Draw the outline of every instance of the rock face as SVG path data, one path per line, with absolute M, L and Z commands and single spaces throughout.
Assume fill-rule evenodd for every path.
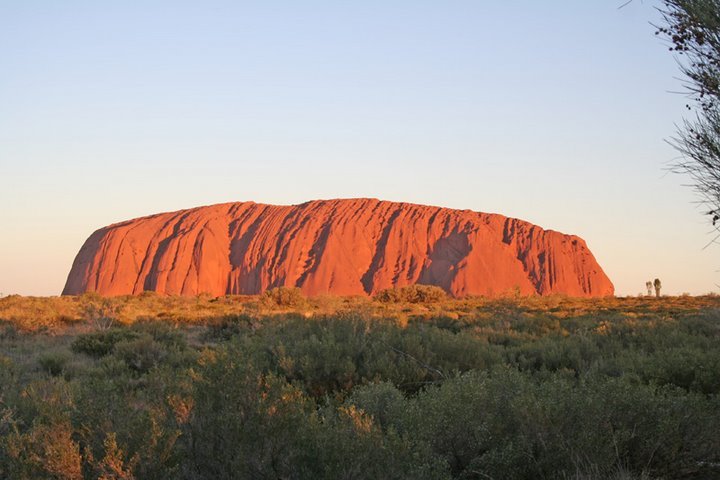
M 108 226 L 93 233 L 81 248 L 73 264 L 62 294 L 78 294 L 91 290 L 106 295 L 139 294 L 148 290 L 169 294 L 194 295 L 257 294 L 276 286 L 297 286 L 307 295 L 328 294 L 343 295 L 370 294 L 388 288 L 420 283 L 440 286 L 452 295 L 499 295 L 518 289 L 523 294 L 565 294 L 584 297 L 612 295 L 615 289 L 581 238 L 541 228 L 524 221 L 493 214 L 368 199 L 315 201 L 293 206 L 275 206 L 249 202 L 221 204 L 149 216 Z

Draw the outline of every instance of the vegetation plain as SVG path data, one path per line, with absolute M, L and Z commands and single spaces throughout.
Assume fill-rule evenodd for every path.
M 720 479 L 720 296 L 594 298 L 524 297 L 512 292 L 501 298 L 450 298 L 434 287 L 419 286 L 381 292 L 373 297 L 304 297 L 295 289 L 279 288 L 260 296 L 176 297 L 148 293 L 134 297 L 71 296 L 38 298 L 14 296 L 0 298 L 0 478 L 25 479 L 512 479 Z

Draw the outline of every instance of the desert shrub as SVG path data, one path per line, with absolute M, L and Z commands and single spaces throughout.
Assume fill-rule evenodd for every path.
M 374 479 L 378 478 L 391 479 L 414 479 L 441 480 L 450 478 L 445 463 L 426 449 L 401 436 L 393 429 L 383 431 L 368 413 L 351 404 L 338 407 L 332 411 L 326 410 L 317 440 L 319 455 L 318 462 L 321 467 L 321 473 L 319 477 L 328 480 L 340 478 Z
M 12 359 L 4 355 L 0 354 L 0 395 L 3 390 L 3 387 L 8 387 L 11 383 L 14 377 L 15 373 L 15 364 Z
M 307 304 L 307 300 L 304 296 L 299 288 L 295 287 L 287 287 L 281 286 L 266 291 L 261 297 L 261 304 L 268 308 L 280 307 L 283 308 L 304 308 Z
M 82 459 L 78 443 L 73 438 L 73 429 L 68 421 L 59 421 L 55 423 L 37 423 L 28 430 L 22 433 L 16 431 L 0 440 L 0 473 L 5 478 L 29 479 L 66 480 L 82 480 Z
M 714 432 L 718 427 L 717 400 L 666 389 L 634 383 L 625 379 L 598 379 L 579 381 L 562 372 L 536 379 L 531 374 L 504 368 L 485 374 L 471 372 L 425 390 L 410 401 L 401 418 L 401 432 L 415 441 L 428 444 L 434 454 L 446 460 L 455 478 L 466 478 L 476 471 L 487 477 L 524 479 L 545 478 L 569 478 L 584 472 L 597 478 L 607 478 L 625 470 L 633 476 L 648 475 L 661 478 L 678 478 L 691 472 L 695 475 L 707 474 L 707 468 L 716 461 L 718 440 Z
M 182 331 L 166 323 L 155 321 L 134 323 L 129 330 L 135 335 L 119 341 L 113 347 L 113 357 L 122 360 L 129 369 L 138 374 L 145 374 L 153 368 L 164 364 L 171 368 L 183 368 L 193 363 L 196 357 L 195 352 L 188 348 L 187 341 Z
M 104 298 L 98 294 L 93 292 L 87 292 L 81 298 L 81 305 L 80 310 L 82 319 L 92 324 L 95 328 L 102 329 L 108 329 L 116 322 L 120 311 L 120 305 L 114 302 L 109 298 Z
M 135 480 L 136 477 L 134 473 L 135 467 L 139 464 L 139 459 L 135 457 L 128 459 L 125 453 L 118 445 L 114 434 L 108 432 L 104 444 L 105 450 L 102 458 L 97 462 L 93 462 L 89 469 L 98 479 L 127 480 Z
M 164 363 L 158 364 L 138 377 L 138 371 L 114 354 L 100 358 L 97 367 L 76 384 L 75 407 L 73 411 L 73 423 L 78 425 L 78 439 L 86 455 L 86 478 L 102 478 L 103 473 L 111 478 L 138 478 L 167 479 L 178 478 L 185 447 L 180 440 L 187 409 L 182 399 L 188 397 L 188 370 L 184 368 L 167 368 Z
M 461 319 L 443 315 L 438 316 L 424 317 L 416 317 L 412 319 L 412 324 L 421 323 L 434 326 L 440 329 L 447 330 L 453 333 L 459 333 L 465 329 L 470 328 L 471 324 L 467 319 Z
M 73 385 L 61 377 L 48 377 L 44 375 L 32 378 L 29 382 L 15 384 L 17 389 L 5 397 L 6 405 L 11 405 L 15 424 L 21 430 L 27 428 L 33 424 L 45 421 L 52 423 L 63 421 L 73 408 Z
M 263 478 L 326 479 L 346 478 L 369 479 L 375 478 L 406 479 L 422 478 L 433 479 L 447 478 L 441 461 L 416 448 L 414 444 L 393 431 L 384 432 L 370 415 L 352 403 L 336 406 L 330 404 L 318 410 L 312 399 L 280 377 L 262 372 L 236 353 L 236 346 L 228 345 L 208 354 L 201 361 L 200 380 L 196 385 L 193 410 L 189 422 L 190 453 L 188 457 L 193 478 Z M 358 392 L 358 398 L 368 399 L 367 392 Z
M 355 386 L 372 381 L 389 380 L 406 392 L 415 392 L 428 383 L 440 381 L 454 372 L 488 368 L 503 361 L 498 348 L 468 332 L 454 333 L 431 325 L 413 324 L 404 329 L 391 322 L 365 319 L 354 315 L 316 317 L 309 321 L 301 317 L 287 317 L 281 322 L 269 322 L 249 335 L 234 338 L 233 343 L 258 365 L 282 376 L 290 382 L 296 382 L 316 399 L 335 392 L 347 392 Z
M 314 318 L 311 322 L 302 318 L 287 317 L 282 323 L 269 324 L 249 337 L 238 338 L 235 342 L 248 355 L 252 355 L 257 365 L 262 365 L 290 381 L 302 385 L 306 392 L 317 398 L 336 392 L 348 391 L 356 385 L 378 378 L 388 378 L 395 382 L 410 382 L 418 384 L 429 375 L 422 365 L 399 349 L 407 347 L 399 344 L 402 338 L 401 329 L 392 324 L 383 324 L 351 315 Z
M 555 371 L 562 370 L 569 370 L 578 375 L 588 372 L 597 362 L 601 361 L 602 353 L 592 338 L 584 337 L 565 337 L 550 335 L 534 341 L 527 341 L 519 345 L 506 349 L 504 353 L 506 361 L 522 370 L 538 371 L 543 370 Z
M 483 374 L 469 373 L 446 382 L 435 388 L 431 387 L 420 393 L 416 399 L 409 403 L 401 421 L 401 432 L 418 443 L 429 445 L 432 452 L 447 463 L 453 478 L 472 478 L 471 472 L 476 471 L 492 478 L 526 478 L 527 470 L 532 467 L 527 456 L 527 447 L 516 434 L 522 421 L 512 410 L 513 400 L 522 394 L 526 386 L 521 377 L 507 373 L 502 384 L 490 386 L 488 377 Z M 501 469 L 495 465 L 501 462 Z
M 81 479 L 81 460 L 79 444 L 73 437 L 75 431 L 70 421 L 70 415 L 73 405 L 72 389 L 70 383 L 58 378 L 49 378 L 40 380 L 35 380 L 15 391 L 3 396 L 0 411 L 0 478 L 64 479 L 73 480 Z
M 457 372 L 464 372 L 472 369 L 485 370 L 503 361 L 496 347 L 487 343 L 485 339 L 477 337 L 465 331 L 455 334 L 448 330 L 422 324 L 411 324 L 406 328 L 386 324 L 375 326 L 370 334 L 368 354 L 364 356 L 366 363 L 364 369 L 367 380 L 389 380 L 406 393 L 415 393 L 426 385 L 443 381 Z
M 514 331 L 522 333 L 527 333 L 535 337 L 538 337 L 558 332 L 561 330 L 559 319 L 548 315 L 539 315 L 517 314 L 513 319 L 512 327 Z
M 323 318 L 311 321 L 296 318 L 288 320 L 278 330 L 270 329 L 269 358 L 270 368 L 283 376 L 290 382 L 301 382 L 308 393 L 318 398 L 336 391 L 349 390 L 363 379 L 365 353 L 367 349 L 369 328 L 367 322 L 361 319 L 349 317 L 347 318 Z
M 354 405 L 372 417 L 375 423 L 384 429 L 394 426 L 402 415 L 402 412 L 405 406 L 405 399 L 402 392 L 390 382 L 379 382 L 356 387 L 352 392 L 346 403 L 348 405 Z
M 589 460 L 598 468 L 608 473 L 620 465 L 637 474 L 647 471 L 652 477 L 671 478 L 707 474 L 706 467 L 717 461 L 718 438 L 712 431 L 718 428 L 718 410 L 715 401 L 679 390 L 638 384 L 627 378 L 608 379 L 598 378 L 581 383 L 574 388 L 553 389 L 551 383 L 541 383 L 538 388 L 549 400 L 547 405 L 554 405 L 553 417 L 559 427 L 556 444 L 572 439 L 563 450 L 572 458 Z
M 264 478 L 271 471 L 274 478 L 319 478 L 319 465 L 313 461 L 317 456 L 313 442 L 318 426 L 314 403 L 299 390 L 280 378 L 260 372 L 231 349 L 220 348 L 202 358 L 200 376 L 195 384 L 194 407 L 188 423 L 188 431 L 191 441 L 187 459 L 190 463 L 187 468 L 192 472 L 194 478 L 223 479 L 246 478 Z
M 10 322 L 2 322 L 0 325 L 0 340 L 16 340 L 20 334 L 16 325 Z
M 72 357 L 69 351 L 59 350 L 61 351 L 53 351 L 41 353 L 37 360 L 39 365 L 42 370 L 53 376 L 57 376 L 61 374 L 65 371 L 67 365 L 70 361 Z
M 430 365 L 448 375 L 457 372 L 463 372 L 471 370 L 483 371 L 501 363 L 503 359 L 496 348 L 490 345 L 483 339 L 464 331 L 454 334 L 446 330 L 435 328 L 424 328 L 420 327 L 417 334 L 421 336 L 421 342 L 426 345 L 426 354 L 423 363 Z M 408 334 L 412 334 L 411 330 Z
M 720 394 L 720 349 L 701 349 L 686 345 L 680 345 L 646 356 L 639 368 L 641 374 L 646 381 L 661 385 L 673 385 L 691 391 L 709 394 Z
M 115 346 L 114 351 L 114 355 L 122 360 L 131 369 L 137 372 L 146 373 L 153 367 L 157 365 L 163 360 L 167 353 L 163 345 L 154 340 L 152 336 L 145 334 L 133 339 L 118 342 Z
M 122 341 L 126 341 L 139 337 L 138 333 L 127 328 L 116 328 L 104 331 L 98 331 L 79 335 L 74 341 L 71 346 L 72 350 L 77 353 L 83 353 L 93 357 L 98 358 L 110 354 L 114 349 L 116 344 Z
M 136 332 L 141 335 L 148 335 L 154 340 L 165 347 L 171 349 L 183 349 L 187 347 L 187 341 L 185 333 L 174 324 L 166 321 L 158 321 L 159 320 L 139 320 L 130 327 L 131 331 Z
M 386 289 L 379 292 L 374 296 L 375 300 L 384 303 L 409 303 L 413 304 L 420 303 L 432 303 L 441 302 L 448 299 L 448 294 L 441 288 L 436 286 L 416 284 L 399 288 Z
M 234 336 L 254 330 L 259 328 L 260 324 L 259 320 L 248 315 L 242 314 L 236 314 L 232 315 L 225 315 L 219 318 L 213 319 L 208 325 L 207 332 L 205 336 L 208 340 L 215 341 L 224 341 L 228 340 Z
M 183 349 L 187 347 L 187 343 L 184 333 L 171 324 L 160 321 L 140 321 L 129 327 L 114 327 L 107 330 L 101 330 L 79 335 L 72 343 L 71 348 L 75 353 L 83 353 L 95 358 L 99 358 L 114 352 L 116 347 L 120 343 L 126 344 L 141 338 L 148 338 L 168 349 Z

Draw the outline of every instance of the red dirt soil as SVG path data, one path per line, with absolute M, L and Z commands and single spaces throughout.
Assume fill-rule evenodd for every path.
M 580 237 L 543 229 L 527 222 L 500 215 L 370 199 L 317 200 L 293 206 L 275 206 L 249 202 L 229 203 L 153 215 L 108 226 L 93 233 L 84 243 L 71 268 L 63 294 L 70 295 L 91 291 L 106 295 L 139 294 L 148 290 L 167 294 L 194 295 L 257 294 L 277 286 L 297 286 L 306 294 L 367 295 L 388 288 L 419 284 L 438 285 L 454 296 L 475 295 L 498 296 L 517 289 L 523 294 L 563 294 L 585 297 L 613 295 L 614 287 Z

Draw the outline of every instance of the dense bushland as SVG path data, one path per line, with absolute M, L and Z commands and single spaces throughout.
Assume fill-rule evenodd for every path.
M 267 311 L 246 308 L 249 300 L 215 299 L 243 307 L 186 323 L 177 319 L 97 322 L 90 318 L 65 321 L 62 327 L 30 332 L 9 320 L 0 325 L 0 478 L 35 479 L 214 479 L 515 478 L 519 479 L 558 478 L 715 478 L 720 476 L 720 315 L 716 299 L 602 300 L 551 299 L 453 300 L 431 295 L 415 304 L 351 300 L 321 300 L 336 311 L 323 314 L 312 299 L 299 298 L 295 292 L 283 292 L 258 299 Z M 121 314 L 122 302 L 91 297 L 75 302 L 116 302 L 102 310 Z M 171 300 L 150 296 L 143 301 L 159 303 Z M 289 304 L 301 306 L 298 312 L 284 312 Z

